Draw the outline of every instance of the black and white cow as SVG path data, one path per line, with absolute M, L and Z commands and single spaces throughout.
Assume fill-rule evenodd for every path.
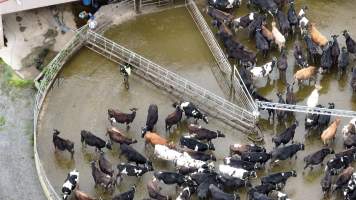
M 250 171 L 251 171 L 255 170 L 259 168 L 259 164 L 257 163 L 250 162 L 246 161 L 244 161 L 238 158 L 233 156 L 234 157 L 225 157 L 224 160 L 224 164 L 225 164 L 229 165 L 233 167 L 240 168 Z
M 208 120 L 207 116 L 202 113 L 198 108 L 198 107 L 193 104 L 193 103 L 185 101 L 181 102 L 177 102 L 173 104 L 173 107 L 176 107 L 178 105 L 180 106 L 181 110 L 183 110 L 187 118 L 193 117 L 196 121 L 200 119 L 204 121 L 204 122 L 208 124 Z
M 185 176 L 181 174 L 176 172 L 162 171 L 155 171 L 154 174 L 155 179 L 161 181 L 166 184 L 169 185 L 174 184 L 178 184 L 176 185 L 181 186 L 187 182 L 188 182 L 189 177 L 188 176 L 188 180 L 186 176 Z
M 260 185 L 255 186 L 249 190 L 248 194 L 249 194 L 250 197 L 254 192 L 259 192 L 257 193 L 268 195 L 271 191 L 276 189 L 276 185 L 274 184 L 269 183 L 265 183 Z
M 356 160 L 356 147 L 352 147 L 352 148 L 345 150 L 341 152 L 335 154 L 335 157 L 341 157 L 346 156 L 352 160 L 352 161 L 355 160 Z
M 322 190 L 324 194 L 324 195 L 330 191 L 332 183 L 332 177 L 331 172 L 327 171 L 326 171 L 324 176 L 321 180 L 320 183 Z
M 297 175 L 296 171 L 295 170 L 291 170 L 293 171 L 282 172 L 270 174 L 261 178 L 261 183 L 264 184 L 269 183 L 275 185 L 276 185 L 277 188 L 283 188 L 286 183 L 287 180 L 291 177 L 296 177 Z
M 248 4 L 251 4 L 266 12 L 267 12 L 273 16 L 273 15 L 277 14 L 278 9 L 278 5 L 272 0 L 249 0 Z
M 122 179 L 122 175 L 133 176 L 139 177 L 150 171 L 153 171 L 153 169 L 147 166 L 142 167 L 140 166 L 135 165 L 130 163 L 122 163 L 117 165 L 118 173 L 118 174 Z
M 198 125 L 192 124 L 191 123 L 188 127 L 188 130 L 191 135 L 192 136 L 196 139 L 201 140 L 206 140 L 210 142 L 213 139 L 215 139 L 219 137 L 225 137 L 225 135 L 218 130 L 217 131 L 213 131 L 206 128 L 204 128 Z
M 189 155 L 190 156 L 194 159 L 204 161 L 210 161 L 208 160 L 216 161 L 216 157 L 213 154 L 207 153 L 196 151 L 186 151 Z
M 189 200 L 191 196 L 195 191 L 195 188 L 194 187 L 190 187 L 188 186 L 184 188 L 183 189 L 180 193 L 176 199 L 177 200 Z
M 134 198 L 134 196 L 136 191 L 136 187 L 135 185 L 131 187 L 128 191 L 115 195 L 112 199 L 113 200 L 133 200 Z
M 199 141 L 195 139 L 190 136 L 183 136 L 180 138 L 180 142 L 181 146 L 186 147 L 195 151 L 202 151 L 211 150 L 215 150 L 215 148 L 213 144 L 211 142 L 207 144 L 200 142 Z
M 219 188 L 213 184 L 210 184 L 209 186 L 209 190 L 212 197 L 212 199 L 217 200 L 240 200 L 240 198 L 238 194 L 232 194 L 226 193 Z
M 326 165 L 325 170 L 326 171 L 330 171 L 331 173 L 331 175 L 336 175 L 340 173 L 342 169 L 344 169 L 349 166 L 352 161 L 348 156 L 342 156 L 340 157 L 336 157 L 332 159 L 329 160 Z
M 219 166 L 219 172 L 222 174 L 230 176 L 241 179 L 256 178 L 257 176 L 256 172 L 254 171 L 248 171 L 244 169 L 240 168 L 236 168 L 229 165 L 225 165 L 221 164 Z
M 282 160 L 291 159 L 294 155 L 296 159 L 297 157 L 296 153 L 301 150 L 304 150 L 304 144 L 296 143 L 298 144 L 294 144 L 279 148 L 275 149 L 272 153 L 271 163 L 276 162 L 280 161 L 278 160 Z
M 249 152 L 241 154 L 241 160 L 256 163 L 260 163 L 258 164 L 264 165 L 270 158 L 271 160 L 271 153 L 261 152 Z
M 151 169 L 153 169 L 152 162 L 147 159 L 141 154 L 132 147 L 129 145 L 125 144 L 121 144 L 120 147 L 121 152 L 120 155 L 121 158 L 121 155 L 125 155 L 125 156 L 129 162 L 133 162 L 137 165 L 141 164 L 146 165 Z
M 66 200 L 71 193 L 76 187 L 79 181 L 79 173 L 75 168 L 73 171 L 69 172 L 65 181 L 62 187 L 62 189 L 63 199 Z
M 237 6 L 240 6 L 241 4 L 241 0 L 208 0 L 208 4 L 220 10 L 227 10 L 232 9 Z
M 142 133 L 142 137 L 148 131 L 152 132 L 154 127 L 158 120 L 158 108 L 156 104 L 150 104 L 148 110 L 147 118 L 146 120 L 146 124 L 144 128 L 142 128 L 141 135 Z
M 255 20 L 256 16 L 259 15 L 259 14 L 252 12 L 244 16 L 236 18 L 232 21 L 232 25 L 235 30 L 236 31 L 241 28 L 247 28 L 252 21 Z
M 247 180 L 242 179 L 226 175 L 218 175 L 217 178 L 219 183 L 224 189 L 225 190 L 235 190 L 242 187 L 251 187 L 251 183 Z

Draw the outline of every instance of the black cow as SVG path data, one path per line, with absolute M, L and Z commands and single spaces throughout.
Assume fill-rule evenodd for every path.
M 347 47 L 342 47 L 341 50 L 341 54 L 338 61 L 338 67 L 339 71 L 344 72 L 346 72 L 347 67 L 349 64 L 349 53 L 346 48 Z
M 287 83 L 287 87 L 286 98 L 286 103 L 288 104 L 295 105 L 296 103 L 296 99 L 295 95 L 293 91 L 293 85 L 291 85 Z
M 150 171 L 154 171 L 152 170 L 154 169 L 148 166 L 144 166 L 144 167 L 139 166 L 129 163 L 122 163 L 117 165 L 118 173 L 118 174 L 122 180 L 122 175 L 133 176 L 139 177 Z
M 290 1 L 288 10 L 287 12 L 288 20 L 290 24 L 291 29 L 293 34 L 295 33 L 295 30 L 298 25 L 299 21 L 294 7 L 294 1 Z
M 160 192 L 161 189 L 156 182 L 152 181 L 149 181 L 147 184 L 147 190 L 149 194 L 150 198 L 158 200 L 171 200 L 172 198 L 170 196 L 162 195 Z
M 262 152 L 249 152 L 241 154 L 241 160 L 255 163 L 259 163 L 259 164 L 263 165 L 271 158 L 271 154 L 270 153 Z
M 224 190 L 235 190 L 242 187 L 251 187 L 251 183 L 247 180 L 241 179 L 236 177 L 232 177 L 227 175 L 218 175 L 217 177 L 219 184 L 223 186 Z
M 268 195 L 271 191 L 276 189 L 276 185 L 275 184 L 267 183 L 263 183 L 265 184 L 258 185 L 250 189 L 248 193 L 250 197 L 254 192 L 257 192 L 263 194 Z
M 225 137 L 225 135 L 218 130 L 217 131 L 213 131 L 206 128 L 204 128 L 200 126 L 192 124 L 191 123 L 188 127 L 188 130 L 192 137 L 199 140 L 206 140 L 209 142 L 213 139 L 220 137 Z
M 283 12 L 284 11 L 279 10 L 278 9 L 276 16 L 278 23 L 280 32 L 286 37 L 284 38 L 287 38 L 291 28 L 290 25 L 290 21 L 289 23 L 287 15 Z
M 209 173 L 202 179 L 200 183 L 198 183 L 197 191 L 197 195 L 199 199 L 207 199 L 209 194 L 209 187 L 211 184 L 218 185 L 217 178 L 217 174 L 215 173 Z
M 54 129 L 53 132 L 53 142 L 55 149 L 56 152 L 58 148 L 60 151 L 64 151 L 66 150 L 71 153 L 71 157 L 73 158 L 74 152 L 74 142 L 70 141 L 71 140 L 64 139 L 58 136 L 61 133 L 56 129 Z
M 197 120 L 201 119 L 206 123 L 208 124 L 208 120 L 207 116 L 204 115 L 193 103 L 184 101 L 186 102 L 177 102 L 172 105 L 175 107 L 179 105 L 180 109 L 182 109 L 184 112 L 186 117 L 188 118 L 193 117 L 196 121 L 197 123 Z
M 255 66 L 255 65 L 257 61 L 256 56 L 257 54 L 245 48 L 237 48 L 235 49 L 227 49 L 227 51 L 229 58 L 233 58 L 239 61 L 239 64 L 245 67 L 250 67 Z
M 209 190 L 213 200 L 238 200 L 241 198 L 238 195 L 234 194 L 232 194 L 226 193 L 213 184 L 210 184 L 209 186 Z
M 348 183 L 351 178 L 353 173 L 354 173 L 354 168 L 350 166 L 343 170 L 343 171 L 337 178 L 334 185 L 332 186 L 333 190 L 334 191 L 342 188 L 346 186 L 347 186 Z
M 265 194 L 264 194 L 257 192 L 251 192 L 250 199 L 251 200 L 273 200 Z
M 323 161 L 326 156 L 330 154 L 334 154 L 335 153 L 333 149 L 328 148 L 324 148 L 320 150 L 308 155 L 303 159 L 306 164 L 304 168 L 305 170 L 309 165 L 311 170 L 313 169 L 312 165 L 323 165 Z
M 320 114 L 318 118 L 318 123 L 319 131 L 321 132 L 326 128 L 327 128 L 330 122 L 331 115 L 330 117 L 330 115 L 326 115 Z M 335 104 L 333 103 L 328 103 L 328 109 L 333 109 L 335 108 Z
M 255 37 L 256 43 L 256 47 L 262 54 L 264 59 L 265 57 L 266 59 L 269 49 L 269 44 L 265 37 L 262 35 L 261 30 L 259 27 L 258 29 L 256 29 Z
M 218 21 L 226 24 L 230 24 L 233 19 L 234 19 L 234 16 L 228 13 L 222 11 L 218 9 L 216 9 L 210 6 L 208 6 L 207 10 L 207 14 L 214 19 Z
M 242 84 L 242 81 L 245 85 L 248 91 L 249 90 L 253 87 L 253 81 L 252 77 L 251 72 L 246 69 L 245 67 L 242 67 L 238 69 L 238 71 L 242 80 L 239 82 Z
M 338 35 L 333 35 L 331 36 L 333 40 L 332 43 L 331 50 L 331 54 L 334 66 L 335 65 L 338 63 L 338 59 L 340 54 L 340 49 L 337 39 Z
M 345 156 L 341 156 L 343 157 L 336 157 L 328 161 L 326 165 L 325 171 L 330 171 L 331 174 L 334 175 L 338 174 L 343 169 L 349 166 L 352 161 L 349 157 Z
M 321 57 L 320 66 L 323 70 L 324 72 L 324 70 L 328 72 L 329 72 L 331 68 L 333 63 L 332 54 L 332 43 L 329 41 L 325 47 L 323 49 L 322 55 Z
M 272 153 L 271 163 L 272 163 L 279 160 L 285 160 L 289 158 L 290 160 L 294 155 L 296 159 L 297 157 L 296 153 L 301 150 L 304 150 L 304 144 L 296 143 L 298 144 L 293 144 L 283 147 L 275 149 Z
M 350 81 L 350 84 L 354 92 L 356 92 L 356 68 L 355 66 L 352 70 L 352 77 Z
M 85 145 L 83 146 L 90 145 L 88 146 L 93 146 L 97 149 L 96 150 L 102 151 L 100 150 L 105 147 L 111 150 L 112 149 L 110 140 L 106 142 L 104 140 L 96 136 L 90 132 L 85 130 L 82 130 L 81 133 L 81 143 Z
M 285 120 L 286 115 L 286 111 L 281 110 L 277 110 L 276 112 L 277 116 L 277 118 L 280 122 L 281 121 Z M 284 99 L 283 98 L 282 94 L 278 92 L 276 95 L 277 95 L 278 99 L 278 103 L 284 104 L 286 103 Z
M 137 165 L 142 164 L 146 165 L 150 168 L 153 169 L 152 162 L 147 159 L 141 154 L 132 147 L 126 144 L 121 144 L 120 147 L 121 152 L 120 155 L 121 158 L 121 155 L 125 155 L 128 161 L 131 162 L 135 162 L 136 164 Z
M 277 147 L 281 144 L 286 144 L 290 141 L 292 140 L 292 143 L 294 143 L 293 138 L 294 140 L 295 131 L 298 125 L 298 123 L 296 120 L 291 126 L 286 129 L 280 134 L 272 138 L 272 142 L 274 142 L 276 147 Z
M 134 196 L 136 191 L 136 187 L 135 185 L 131 187 L 128 191 L 115 195 L 112 199 L 113 200 L 133 200 L 134 198 Z
M 181 146 L 182 146 L 186 147 L 195 151 L 202 151 L 211 150 L 215 150 L 215 148 L 213 144 L 211 143 L 206 144 L 198 141 L 198 140 L 191 138 L 193 137 L 187 136 L 183 136 L 180 138 L 180 142 Z
M 152 132 L 154 127 L 158 120 L 158 108 L 156 104 L 150 104 L 148 110 L 147 118 L 146 120 L 146 124 L 144 128 L 142 128 L 141 134 L 142 138 L 144 134 L 148 131 Z
M 317 59 L 322 53 L 322 51 L 320 47 L 312 41 L 310 35 L 306 34 L 303 37 L 307 47 L 309 60 L 310 60 L 315 64 Z
M 288 68 L 288 64 L 286 50 L 284 49 L 282 49 L 281 54 L 278 59 L 277 62 L 277 68 L 278 68 L 280 72 L 284 73 L 287 69 Z
M 178 106 L 176 106 L 176 110 L 172 113 L 167 116 L 165 120 L 165 126 L 166 130 L 170 131 L 170 129 L 172 126 L 177 124 L 178 126 L 178 122 L 179 124 L 182 118 L 183 110 Z
M 278 7 L 276 3 L 272 0 L 249 0 L 248 4 L 251 4 L 266 12 L 267 12 L 273 16 L 273 15 L 277 14 L 278 10 Z
M 261 183 L 264 184 L 270 183 L 271 184 L 275 185 L 280 188 L 283 188 L 286 183 L 287 179 L 291 177 L 296 177 L 297 175 L 296 171 L 295 170 L 291 170 L 293 171 L 282 172 L 270 174 L 266 176 L 262 177 L 261 178 Z
M 350 36 L 347 30 L 344 30 L 343 32 L 343 36 L 344 36 L 346 40 L 346 44 L 348 52 L 353 54 L 356 53 L 356 43 Z
M 169 185 L 173 184 L 177 184 L 178 186 L 182 186 L 184 184 L 188 181 L 186 177 L 183 175 L 179 173 L 174 172 L 162 171 L 155 171 L 154 174 L 155 179 L 156 179 L 163 182 L 164 183 Z
M 110 161 L 106 159 L 104 152 L 100 152 L 99 162 L 98 160 L 100 170 L 106 174 L 111 175 L 109 176 L 113 176 L 114 171 L 112 167 L 112 165 Z
M 254 20 L 249 24 L 247 28 L 249 35 L 250 38 L 254 38 L 252 37 L 255 36 L 257 30 L 260 29 L 261 29 L 261 27 L 265 19 L 265 16 L 260 15 L 256 15 Z M 267 44 L 269 44 L 268 41 Z
M 294 50 L 293 54 L 295 59 L 298 66 L 302 68 L 307 67 L 308 67 L 308 64 L 306 59 L 303 53 L 302 48 L 299 41 L 296 41 L 294 45 Z
M 216 157 L 212 154 L 196 151 L 186 151 L 190 156 L 191 157 L 194 159 L 204 161 L 213 160 L 211 161 L 216 161 Z
M 344 146 L 347 150 L 348 149 L 352 147 L 356 147 L 356 135 L 352 134 L 348 135 L 345 139 L 344 137 Z
M 131 113 L 125 113 L 121 112 L 118 110 L 112 109 L 108 109 L 108 116 L 112 126 L 113 123 L 126 123 L 127 127 L 128 128 L 129 128 L 129 124 L 132 123 L 135 118 L 136 114 L 137 108 L 130 108 L 132 109 L 128 109 L 133 112 Z
M 259 167 L 258 163 L 248 162 L 250 161 L 244 161 L 236 157 L 225 157 L 224 160 L 224 164 L 226 164 L 236 168 L 241 168 L 249 171 L 253 171 L 259 168 Z
M 79 172 L 76 170 L 74 170 L 69 173 L 68 174 L 66 179 L 62 187 L 63 199 L 66 200 L 71 193 L 76 187 L 78 183 L 79 176 Z
M 327 171 L 326 171 L 324 176 L 321 180 L 320 184 L 322 188 L 323 193 L 325 194 L 329 192 L 331 188 L 332 182 L 332 177 L 331 172 Z

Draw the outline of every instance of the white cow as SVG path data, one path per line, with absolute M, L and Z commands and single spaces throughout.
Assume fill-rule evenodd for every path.
M 182 153 L 179 152 L 175 150 L 171 149 L 166 146 L 156 144 L 154 150 L 154 155 L 155 155 L 159 158 L 164 160 L 173 161 L 177 159 L 182 156 Z

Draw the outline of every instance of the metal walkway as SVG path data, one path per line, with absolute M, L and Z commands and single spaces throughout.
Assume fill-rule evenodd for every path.
M 251 122 L 251 113 L 232 103 L 195 84 L 147 59 L 132 51 L 108 39 L 101 35 L 89 30 L 82 34 L 86 42 L 85 46 L 98 53 L 119 64 L 130 61 L 133 66 L 133 73 L 147 80 L 153 84 L 165 90 L 169 93 L 181 99 L 188 100 L 196 104 L 202 109 L 207 112 L 212 116 L 219 118 L 230 125 L 241 130 L 245 133 L 251 133 L 255 128 L 255 124 Z

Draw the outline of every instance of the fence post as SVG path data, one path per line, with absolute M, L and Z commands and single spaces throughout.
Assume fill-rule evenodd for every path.
M 231 84 L 230 91 L 230 96 L 231 100 L 229 101 L 233 102 L 235 94 L 235 89 L 234 91 L 233 83 L 235 75 L 235 73 L 236 65 L 233 65 L 232 67 L 230 79 Z

